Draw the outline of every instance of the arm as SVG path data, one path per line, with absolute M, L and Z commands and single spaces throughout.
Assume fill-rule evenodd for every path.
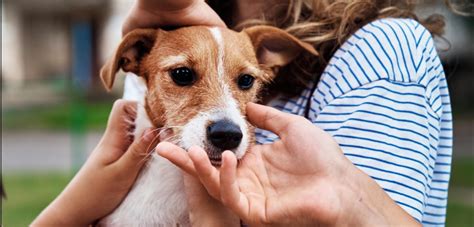
M 111 112 L 107 128 L 101 140 L 81 169 L 60 195 L 33 221 L 32 226 L 88 226 L 111 212 L 117 207 L 128 192 L 135 180 L 149 153 L 149 149 L 154 147 L 157 133 L 156 130 L 150 131 L 145 131 L 144 135 L 138 140 L 132 143 L 133 138 L 130 138 L 129 134 L 132 127 L 128 122 L 134 122 L 136 104 L 133 102 L 118 100 L 114 105 Z
M 399 19 L 384 19 L 373 22 L 357 32 L 336 54 L 337 58 L 328 67 L 318 92 L 315 92 L 313 107 L 316 111 L 310 114 L 310 120 L 331 134 L 341 147 L 347 157 L 360 169 L 377 182 L 392 199 L 418 222 L 435 223 L 443 223 L 445 212 L 439 200 L 434 201 L 430 198 L 433 192 L 438 199 L 446 196 L 449 162 L 445 159 L 441 161 L 445 167 L 440 171 L 436 171 L 440 152 L 444 151 L 442 145 L 447 144 L 440 129 L 441 114 L 449 105 L 442 67 L 433 45 L 431 37 L 424 27 L 411 20 Z M 436 173 L 444 173 L 443 179 L 438 183 L 434 180 Z M 407 44 L 416 42 L 418 46 Z M 414 36 L 403 36 L 410 33 Z M 446 130 L 451 126 L 444 126 Z
M 343 213 L 347 215 L 354 215 L 348 220 L 352 219 L 349 226 L 421 226 L 421 223 L 417 222 L 414 218 L 398 205 L 395 202 L 372 178 L 352 165 L 352 174 L 347 175 L 353 180 L 347 181 L 348 186 L 347 187 L 349 196 L 344 201 L 349 203 L 347 210 Z M 352 206 L 350 201 L 354 201 Z

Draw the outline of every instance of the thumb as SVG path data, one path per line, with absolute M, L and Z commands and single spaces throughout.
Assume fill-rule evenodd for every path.
M 141 168 L 151 156 L 151 151 L 155 148 L 159 141 L 158 134 L 158 129 L 146 128 L 141 137 L 137 138 L 129 147 L 128 149 L 117 162 L 120 168 L 131 170 L 140 170 Z
M 262 105 L 248 102 L 246 107 L 247 115 L 249 122 L 259 128 L 271 131 L 281 137 L 287 130 L 288 126 L 296 121 L 298 121 L 299 117 L 286 113 L 280 111 L 276 109 Z

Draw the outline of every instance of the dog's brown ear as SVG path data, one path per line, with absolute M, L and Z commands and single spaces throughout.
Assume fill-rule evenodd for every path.
M 270 67 L 283 66 L 287 64 L 297 57 L 301 52 L 306 51 L 316 56 L 318 55 L 318 53 L 313 46 L 300 40 L 292 35 L 280 29 L 269 26 L 254 26 L 243 30 L 250 38 L 254 47 L 259 63 Z
M 150 51 L 154 44 L 160 30 L 154 29 L 136 29 L 126 35 L 122 40 L 113 57 L 107 61 L 107 62 L 102 68 L 100 74 L 103 83 L 107 90 L 111 89 L 113 85 L 117 71 L 119 71 L 120 68 L 126 72 L 132 72 L 139 75 L 139 68 L 140 64 L 143 59 Z

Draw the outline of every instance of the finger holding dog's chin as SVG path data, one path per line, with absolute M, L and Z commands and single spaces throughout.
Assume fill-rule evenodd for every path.
M 220 174 L 218 169 L 212 165 L 206 153 L 202 148 L 197 146 L 193 146 L 187 151 L 174 144 L 167 142 L 161 142 L 156 148 L 156 152 L 161 156 L 167 159 L 175 165 L 187 173 L 195 177 L 197 177 L 206 188 L 210 195 L 217 199 L 221 198 L 220 197 L 220 191 L 219 178 Z
M 176 145 L 172 143 L 168 142 L 162 142 L 157 145 L 157 146 L 155 150 L 157 154 L 167 159 L 175 165 L 187 173 L 191 175 L 196 176 L 196 171 L 194 167 L 194 165 L 187 151 Z
M 220 197 L 220 182 L 219 180 L 220 172 L 217 168 L 212 165 L 206 153 L 201 147 L 194 146 L 189 149 L 188 153 L 191 159 L 195 168 L 196 174 L 199 179 L 203 184 L 206 188 L 209 194 L 218 200 Z
M 188 197 L 189 213 L 190 219 L 193 224 L 199 226 L 220 226 L 224 223 L 228 226 L 240 226 L 240 219 L 220 202 L 220 198 L 219 173 L 216 167 L 212 166 L 205 151 L 201 148 L 197 146 L 193 146 L 187 151 L 169 142 L 161 142 L 156 148 L 157 153 L 170 161 L 184 171 L 183 175 L 186 193 Z M 223 160 L 224 166 L 225 158 L 225 154 Z

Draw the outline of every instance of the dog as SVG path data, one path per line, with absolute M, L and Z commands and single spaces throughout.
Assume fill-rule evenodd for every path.
M 212 164 L 218 166 L 221 162 L 221 153 L 226 150 L 233 151 L 240 160 L 254 141 L 253 127 L 245 119 L 245 103 L 257 101 L 264 85 L 272 81 L 279 67 L 285 66 L 302 52 L 308 52 L 317 56 L 316 50 L 309 44 L 301 41 L 283 30 L 269 26 L 254 26 L 238 32 L 225 28 L 198 26 L 192 26 L 169 31 L 158 29 L 138 29 L 131 32 L 124 37 L 115 54 L 101 70 L 101 79 L 108 91 L 112 88 L 116 74 L 120 69 L 138 75 L 133 79 L 143 91 L 135 94 L 139 101 L 134 135 L 137 139 L 148 126 L 173 131 L 170 140 L 185 149 L 197 144 L 205 149 Z M 182 175 L 179 169 L 165 159 L 154 153 L 141 172 L 130 192 L 114 212 L 102 219 L 99 224 L 105 226 L 190 226 Z

